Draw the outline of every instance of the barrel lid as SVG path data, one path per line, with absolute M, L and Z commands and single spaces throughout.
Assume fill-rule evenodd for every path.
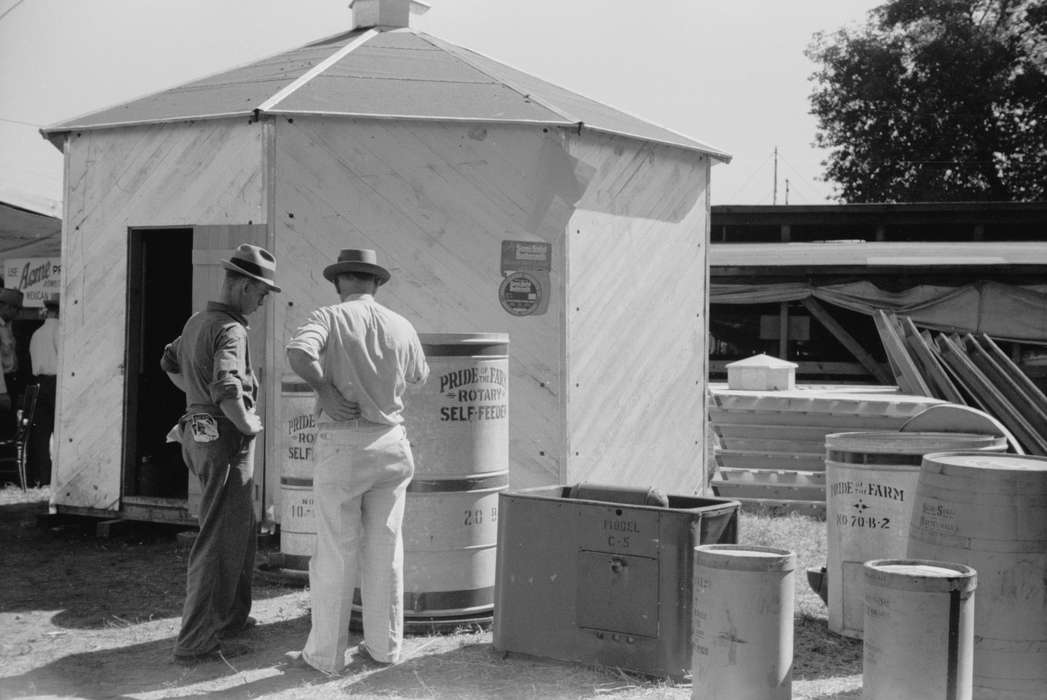
M 970 433 L 874 431 L 872 432 L 856 432 L 834 433 L 826 435 L 825 442 L 827 449 L 839 451 L 918 455 L 933 452 L 997 447 L 1003 449 L 1006 444 L 1004 438 L 994 435 Z
M 979 452 L 953 451 L 931 453 L 924 455 L 924 465 L 937 465 L 941 471 L 954 471 L 970 470 L 1004 472 L 1047 472 L 1047 458 L 1037 456 Z
M 758 546 L 721 544 L 723 545 L 700 545 L 695 547 L 695 561 L 699 564 L 704 564 L 718 568 L 751 571 L 793 571 L 796 563 L 796 554 L 788 550 Z
M 941 591 L 973 591 L 977 584 L 977 574 L 975 569 L 962 563 L 917 559 L 880 559 L 867 561 L 864 566 L 866 581 L 871 580 L 893 588 L 908 590 Z
M 874 567 L 881 571 L 906 575 L 926 577 L 948 578 L 956 576 L 958 571 L 954 569 L 922 563 L 910 562 L 902 563 L 887 563 Z
M 509 334 L 496 332 L 442 332 L 440 333 L 419 333 L 419 338 L 423 345 L 431 344 L 436 345 L 461 344 L 469 345 L 474 344 L 483 345 L 500 343 L 504 344 L 509 342 Z

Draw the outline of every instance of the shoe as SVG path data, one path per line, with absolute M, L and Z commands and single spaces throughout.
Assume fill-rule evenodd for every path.
M 248 645 L 236 642 L 222 645 L 208 651 L 196 654 L 174 654 L 173 658 L 174 662 L 185 666 L 193 666 L 199 664 L 226 660 L 230 658 L 244 655 L 252 652 L 254 650 Z
M 257 626 L 258 622 L 257 619 L 252 616 L 248 616 L 239 628 L 232 630 L 220 630 L 216 636 L 220 639 L 226 639 L 236 637 L 244 633 Z
M 382 666 L 390 666 L 395 665 L 398 661 L 383 661 L 376 659 L 366 646 L 364 643 L 360 643 L 357 650 L 359 657 L 366 663 Z
M 304 657 L 301 651 L 290 651 L 283 654 L 286 660 L 285 664 L 288 668 L 296 670 L 304 670 L 312 672 L 321 673 L 328 677 L 336 677 L 341 674 L 326 671 L 318 669 L 310 664 Z

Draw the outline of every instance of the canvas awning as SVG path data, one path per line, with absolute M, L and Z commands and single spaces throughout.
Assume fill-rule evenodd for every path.
M 998 340 L 1047 344 L 1047 285 L 1014 286 L 992 281 L 980 281 L 960 286 L 923 284 L 901 291 L 885 290 L 868 281 L 820 285 L 801 282 L 762 284 L 710 284 L 710 304 L 756 304 L 800 301 L 812 297 L 833 305 L 870 315 L 879 309 L 909 316 L 917 326 L 934 330 L 985 333 Z

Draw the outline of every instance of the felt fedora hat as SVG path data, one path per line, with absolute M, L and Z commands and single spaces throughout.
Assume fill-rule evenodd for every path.
M 375 251 L 370 249 L 342 249 L 339 254 L 337 262 L 327 266 L 323 272 L 324 277 L 333 283 L 339 274 L 350 272 L 357 272 L 374 275 L 380 285 L 385 284 L 390 279 L 391 275 L 387 269 L 377 264 L 377 259 Z
M 23 293 L 17 289 L 9 288 L 0 288 L 0 302 L 6 303 L 13 306 L 21 307 L 23 304 Z
M 233 252 L 229 260 L 223 260 L 222 264 L 225 269 L 236 272 L 264 283 L 274 292 L 283 291 L 274 282 L 276 262 L 272 254 L 260 247 L 249 244 L 241 244 Z

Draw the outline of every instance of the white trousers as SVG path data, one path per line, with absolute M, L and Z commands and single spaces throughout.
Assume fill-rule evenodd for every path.
M 344 670 L 354 589 L 359 584 L 362 602 L 364 642 L 371 656 L 381 662 L 399 662 L 403 635 L 403 550 L 402 525 L 407 486 L 414 472 L 414 460 L 403 426 L 359 426 L 356 422 L 318 424 L 315 448 L 314 499 L 317 531 L 315 549 L 310 562 L 311 630 L 302 656 L 311 666 L 331 674 Z

